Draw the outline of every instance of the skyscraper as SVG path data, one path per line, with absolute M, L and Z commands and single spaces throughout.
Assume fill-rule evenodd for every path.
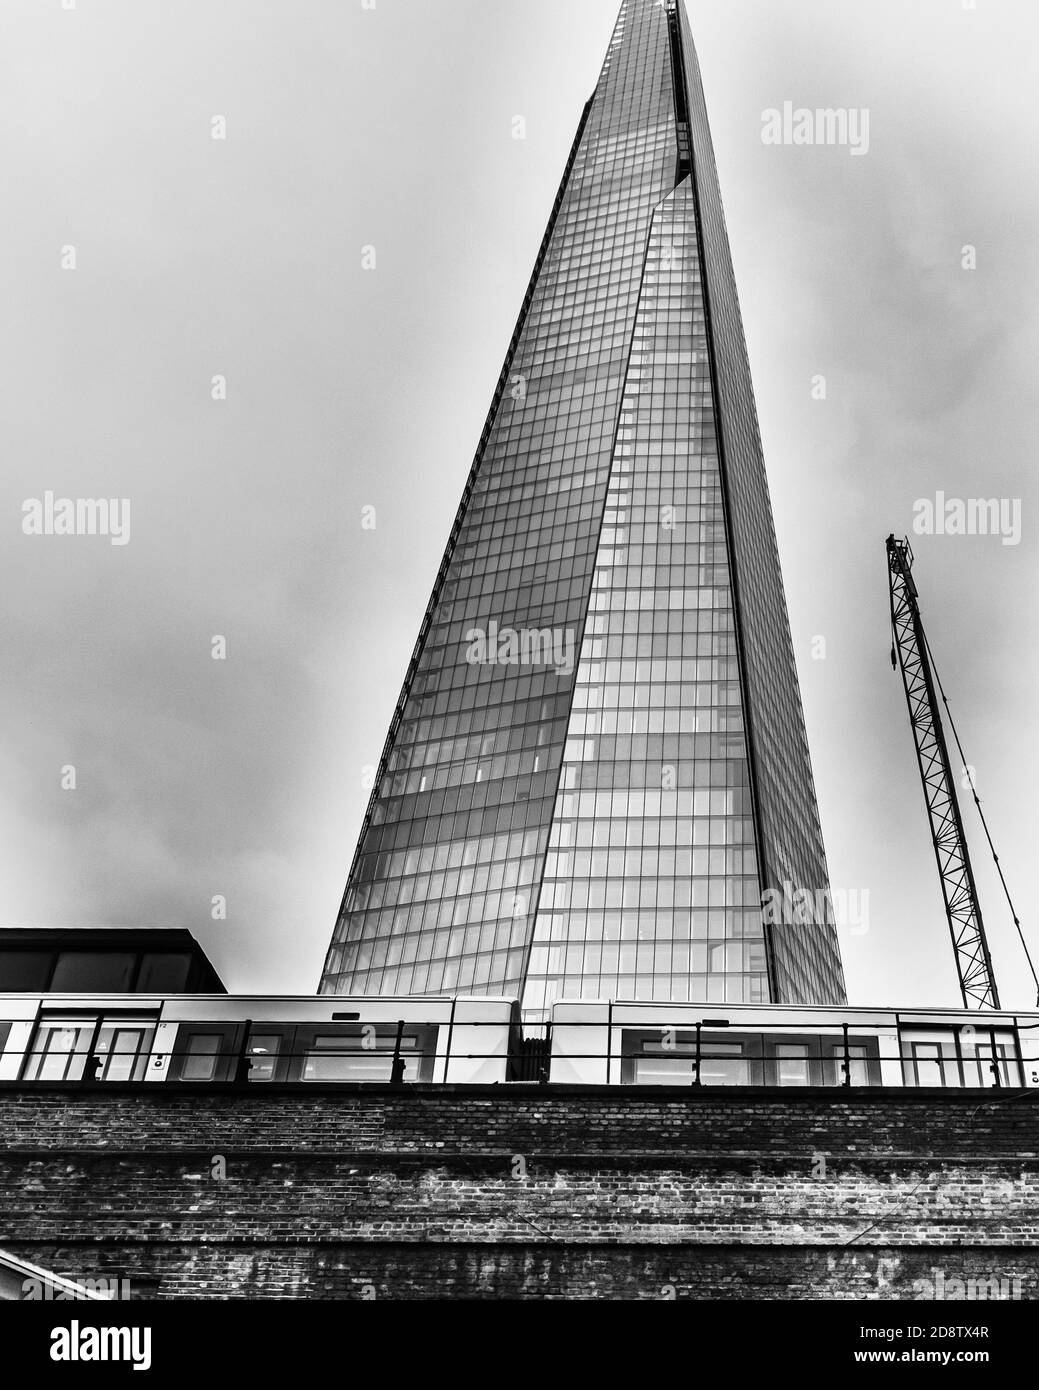
M 584 110 L 390 728 L 322 978 L 323 993 L 519 993 L 532 1011 L 561 996 L 839 1004 L 845 998 L 824 854 L 746 350 L 697 59 L 683 9 L 675 0 L 624 0 L 595 92 Z M 823 911 L 789 911 L 796 890 L 806 890 Z

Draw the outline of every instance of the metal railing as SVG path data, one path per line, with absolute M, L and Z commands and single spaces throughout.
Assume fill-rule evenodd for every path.
M 890 1032 L 858 1022 L 785 1019 L 759 1024 L 715 1018 L 666 1025 L 610 1019 L 524 1025 L 472 1020 L 459 1024 L 409 1020 L 351 1025 L 349 1031 L 333 1023 L 197 1021 L 177 1025 L 197 1036 L 221 1028 L 236 1031 L 210 1049 L 185 1050 L 186 1036 L 158 1054 L 146 1029 L 137 1048 L 98 1050 L 95 1034 L 90 1048 L 46 1048 L 51 1035 L 38 1032 L 25 1051 L 3 1054 L 22 1058 L 14 1081 L 27 1083 L 70 1082 L 85 1086 L 116 1084 L 352 1084 L 402 1085 L 419 1081 L 435 1084 L 483 1080 L 471 1064 L 492 1063 L 500 1081 L 551 1084 L 554 1063 L 576 1064 L 562 1084 L 582 1084 L 581 1069 L 596 1076 L 590 1084 L 801 1087 L 874 1087 L 896 1083 L 908 1088 L 953 1089 L 1025 1086 L 1025 1066 L 1039 1063 L 1039 1037 L 1029 1039 L 1036 1051 L 1025 1054 L 1021 1034 L 1039 1029 L 1039 1021 L 1023 1023 L 1014 1018 L 989 1027 L 918 1024 L 918 1039 L 903 1025 L 894 1049 Z M 499 1046 L 487 1051 L 460 1050 L 454 1034 L 460 1029 L 495 1031 Z M 559 1047 L 558 1030 L 597 1030 L 603 1045 L 582 1050 Z M 652 1064 L 688 1064 L 688 1079 L 640 1080 L 639 1071 Z M 287 1047 L 300 1027 L 323 1039 L 342 1039 L 342 1045 Z M 781 1055 L 784 1039 L 805 1046 L 802 1053 Z M 271 1050 L 258 1046 L 259 1037 L 278 1041 Z M 377 1060 L 384 1075 L 363 1075 Z M 902 1077 L 899 1084 L 889 1079 L 896 1064 Z M 152 1069 L 163 1074 L 148 1081 Z

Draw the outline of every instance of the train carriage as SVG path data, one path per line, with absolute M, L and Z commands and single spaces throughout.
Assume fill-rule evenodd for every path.
M 648 1086 L 1029 1088 L 1039 1086 L 1039 1015 L 989 1011 L 889 1010 L 588 1000 L 557 1000 L 542 1023 L 523 1022 L 516 998 L 303 996 L 0 994 L 0 1083 L 236 1084 L 543 1084 Z

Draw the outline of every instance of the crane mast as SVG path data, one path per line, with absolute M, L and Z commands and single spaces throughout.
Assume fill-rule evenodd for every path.
M 999 1001 L 949 757 L 918 600 L 918 591 L 911 573 L 914 558 L 908 540 L 897 541 L 893 535 L 886 539 L 893 633 L 904 684 L 942 890 L 964 1005 L 967 1009 L 999 1009 Z

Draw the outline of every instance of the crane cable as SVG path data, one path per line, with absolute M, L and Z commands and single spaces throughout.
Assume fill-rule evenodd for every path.
M 974 778 L 967 761 L 926 632 L 922 632 L 924 643 L 953 734 L 962 765 L 970 783 L 970 788 L 1011 913 L 1037 992 L 1037 1006 L 1039 1006 L 1039 979 L 1002 869 L 974 782 Z

